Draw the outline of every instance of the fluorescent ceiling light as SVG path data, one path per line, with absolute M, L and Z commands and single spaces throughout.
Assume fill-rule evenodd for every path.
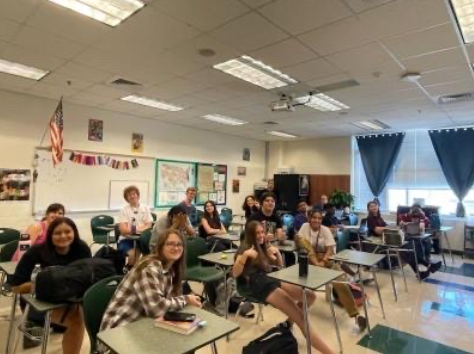
M 267 134 L 280 137 L 289 138 L 297 138 L 297 136 L 295 135 L 289 134 L 284 132 L 276 131 L 268 131 Z
M 388 125 L 377 120 L 372 120 L 370 121 L 364 121 L 351 123 L 354 125 L 365 130 L 383 130 L 391 128 Z
M 113 27 L 119 24 L 145 5 L 142 1 L 138 0 L 48 0 L 52 2 L 99 21 L 104 23 Z
M 296 80 L 269 66 L 260 61 L 244 55 L 239 58 L 230 60 L 213 66 L 214 68 L 253 84 L 264 88 L 268 90 L 297 83 Z
M 203 116 L 203 118 L 214 122 L 224 124 L 236 126 L 237 125 L 242 125 L 248 123 L 248 122 L 238 119 L 225 116 L 217 114 L 211 114 Z
M 328 112 L 349 109 L 350 107 L 335 99 L 323 93 L 316 93 L 318 94 L 309 95 L 297 98 L 296 101 L 305 105 L 311 108 L 316 109 L 322 112 Z
M 463 37 L 464 41 L 466 44 L 474 42 L 474 0 L 451 0 L 452 5 L 454 9 L 458 24 L 461 30 Z
M 0 59 L 0 72 L 23 77 L 28 79 L 39 80 L 49 73 L 49 71 L 47 71 L 27 66 L 21 64 Z
M 131 95 L 121 98 L 121 100 L 122 100 L 138 104 L 155 108 L 163 110 L 172 111 L 180 111 L 184 109 L 185 108 L 181 107 L 164 102 L 149 98 L 137 96 L 138 95 Z

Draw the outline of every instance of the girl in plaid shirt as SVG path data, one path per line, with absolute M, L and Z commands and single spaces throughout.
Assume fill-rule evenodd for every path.
M 157 243 L 152 254 L 142 259 L 125 277 L 117 289 L 107 308 L 101 323 L 101 331 L 111 328 L 119 327 L 135 321 L 144 316 L 154 318 L 160 317 L 168 311 L 178 310 L 189 304 L 201 307 L 200 297 L 193 295 L 181 295 L 181 283 L 185 272 L 184 239 L 176 230 L 168 229 L 158 237 Z

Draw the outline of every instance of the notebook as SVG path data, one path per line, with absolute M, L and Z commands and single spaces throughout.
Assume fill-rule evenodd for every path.
M 421 234 L 420 224 L 417 222 L 410 222 L 405 225 L 405 231 L 406 235 L 411 236 L 416 236 Z
M 195 331 L 199 326 L 201 319 L 197 318 L 192 322 L 186 322 L 166 321 L 162 318 L 164 317 L 160 317 L 155 320 L 154 326 L 160 328 L 166 329 L 176 333 L 188 335 Z

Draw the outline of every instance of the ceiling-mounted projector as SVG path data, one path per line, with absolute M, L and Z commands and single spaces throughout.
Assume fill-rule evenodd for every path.
M 276 112 L 281 111 L 295 111 L 293 101 L 291 97 L 282 94 L 280 100 L 276 101 L 270 103 L 270 107 L 272 111 Z

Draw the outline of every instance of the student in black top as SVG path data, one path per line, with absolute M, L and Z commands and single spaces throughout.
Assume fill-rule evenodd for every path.
M 245 213 L 245 216 L 246 220 L 252 215 L 257 212 L 260 210 L 256 204 L 256 202 L 254 196 L 250 195 L 245 198 L 244 203 L 242 207 Z
M 204 205 L 204 212 L 199 229 L 199 235 L 205 239 L 208 246 L 209 250 L 214 249 L 214 251 L 219 252 L 229 248 L 230 245 L 226 244 L 225 240 L 220 240 L 213 235 L 219 235 L 226 234 L 226 228 L 221 222 L 218 211 L 217 212 L 216 204 L 212 201 L 208 200 Z
M 343 228 L 343 226 L 341 222 L 335 215 L 336 207 L 332 204 L 329 203 L 325 205 L 325 214 L 322 221 L 322 225 L 333 229 L 336 228 Z
M 24 254 L 16 268 L 14 275 L 10 277 L 8 281 L 12 286 L 12 290 L 16 293 L 31 293 L 34 289 L 34 284 L 30 281 L 32 273 L 36 264 L 40 265 L 42 269 L 49 266 L 66 265 L 77 260 L 91 257 L 91 251 L 85 242 L 81 240 L 76 226 L 71 219 L 65 217 L 61 217 L 54 220 L 49 226 L 47 232 L 46 243 L 39 245 L 34 245 Z M 79 354 L 84 336 L 84 323 L 82 315 L 82 310 L 78 304 L 67 308 L 58 309 L 53 311 L 51 321 L 67 327 L 62 343 L 63 353 L 68 354 Z
M 381 217 L 378 203 L 374 201 L 369 201 L 367 205 L 367 209 L 368 213 L 367 218 L 367 227 L 369 236 L 382 236 L 384 229 L 387 225 L 383 218 Z
M 267 241 L 278 241 L 283 242 L 285 239 L 285 235 L 283 229 L 283 224 L 281 219 L 275 211 L 275 205 L 276 201 L 275 196 L 272 192 L 266 192 L 261 195 L 260 200 L 261 209 L 256 213 L 250 216 L 250 217 L 247 221 L 247 223 L 251 221 L 259 221 L 263 225 L 265 232 Z

